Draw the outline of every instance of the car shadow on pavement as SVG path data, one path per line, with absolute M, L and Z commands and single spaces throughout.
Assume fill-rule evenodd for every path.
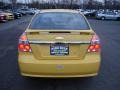
M 79 78 L 38 78 L 26 77 L 22 77 L 23 81 L 24 81 L 24 85 L 26 85 L 23 87 L 27 87 L 29 86 L 30 89 L 30 87 L 32 88 L 34 87 L 35 89 L 46 90 L 79 90 L 77 89 L 81 88 L 85 89 L 83 88 L 88 89 L 90 86 L 91 88 L 91 86 L 94 81 L 94 80 L 96 77 Z M 26 89 L 28 88 L 24 88 Z

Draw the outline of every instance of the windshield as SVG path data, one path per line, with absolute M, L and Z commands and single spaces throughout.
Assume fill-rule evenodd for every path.
M 45 13 L 41 13 L 36 16 L 33 20 L 30 26 L 30 29 L 56 29 L 71 30 L 86 30 L 90 29 L 89 26 L 84 18 L 81 14 L 77 13 L 70 13 L 66 12 L 68 13 L 62 12 L 49 12 Z

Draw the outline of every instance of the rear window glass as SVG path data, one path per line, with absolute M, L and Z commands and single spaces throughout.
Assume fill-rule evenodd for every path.
M 88 29 L 86 30 L 90 29 L 89 26 L 84 18 L 81 14 L 77 13 L 73 13 L 57 12 L 48 12 L 44 13 L 41 13 L 37 15 L 36 16 L 33 20 L 29 28 L 32 29 L 45 29 L 49 30 L 47 29 L 53 29 L 51 30 L 55 29 L 68 30 L 84 30 Z

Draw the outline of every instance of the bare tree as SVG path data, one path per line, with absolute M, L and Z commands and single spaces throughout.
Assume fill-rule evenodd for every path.
M 69 0 L 62 0 L 63 5 L 64 3 L 64 8 L 68 8 L 69 2 Z
M 88 2 L 88 6 L 91 10 L 93 7 L 93 0 L 89 0 Z
M 17 2 L 17 0 L 9 0 L 12 4 L 16 4 Z
M 12 9 L 15 9 L 17 5 L 17 0 L 9 0 L 9 1 L 12 5 Z
M 106 9 L 107 5 L 107 0 L 104 0 L 104 9 Z
M 77 0 L 70 0 L 70 4 L 71 8 L 73 8 L 73 4 L 77 3 L 79 1 Z
M 5 0 L 0 0 L 0 7 L 1 9 L 4 5 L 4 2 L 3 1 Z

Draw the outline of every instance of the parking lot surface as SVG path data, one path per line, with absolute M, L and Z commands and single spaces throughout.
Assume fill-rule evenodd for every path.
M 35 78 L 21 77 L 18 66 L 17 59 L 17 45 L 19 36 L 20 36 L 27 26 L 32 16 L 27 16 L 20 19 L 12 21 L 10 21 L 6 23 L 0 23 L 0 90 L 120 90 L 120 21 L 106 21 L 96 20 L 90 19 L 89 21 L 92 27 L 99 36 L 100 37 L 102 50 L 101 51 L 101 65 L 99 73 L 99 75 L 95 77 L 91 78 L 81 78 L 57 79 L 39 78 Z

